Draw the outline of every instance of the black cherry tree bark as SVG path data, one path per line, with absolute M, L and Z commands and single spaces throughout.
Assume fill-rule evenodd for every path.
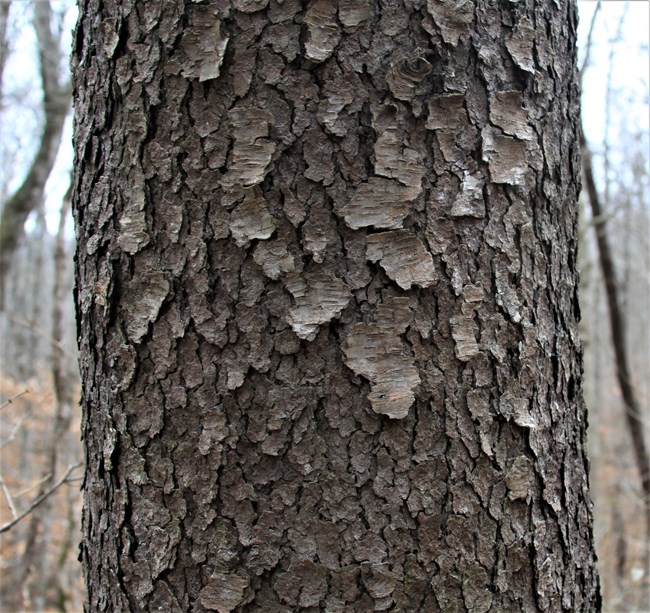
M 575 53 L 576 10 L 571 0 L 519 1 L 224 0 L 191 3 L 82 0 L 75 47 L 77 290 L 87 462 L 83 551 L 90 611 L 595 611 L 600 608 L 588 490 L 580 343 L 577 333 L 576 208 L 580 171 Z

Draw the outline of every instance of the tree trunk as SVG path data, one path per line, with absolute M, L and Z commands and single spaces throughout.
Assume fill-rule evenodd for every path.
M 60 468 L 66 459 L 74 460 L 68 464 L 68 468 L 76 463 L 75 452 L 78 448 L 69 431 L 71 422 L 74 391 L 72 382 L 66 372 L 65 338 L 63 326 L 63 308 L 66 303 L 65 298 L 66 282 L 65 224 L 70 211 L 69 193 L 62 202 L 58 229 L 54 244 L 54 277 L 52 293 L 51 373 L 54 390 L 54 412 L 47 437 L 41 443 L 44 460 L 36 500 L 45 495 L 54 485 L 62 472 Z M 24 597 L 23 605 L 30 611 L 50 610 L 56 602 L 52 602 L 54 596 L 58 597 L 63 591 L 64 577 L 59 566 L 52 563 L 52 558 L 58 561 L 60 555 L 51 556 L 56 547 L 53 531 L 57 526 L 57 509 L 53 499 L 48 497 L 31 511 L 24 541 L 24 549 L 19 587 Z M 64 543 L 62 556 L 68 544 Z M 47 233 L 43 220 L 43 233 Z M 32 338 L 40 340 L 35 333 Z M 50 418 L 42 415 L 41 419 Z
M 75 49 L 77 290 L 87 465 L 83 548 L 89 611 L 595 611 L 600 608 L 588 490 L 580 343 L 577 332 L 576 216 L 580 169 L 575 51 L 576 7 L 568 0 L 492 4 L 485 2 L 240 0 L 194 3 L 87 2 L 82 2 Z
M 584 170 L 587 196 L 590 204 L 593 219 L 597 220 L 595 227 L 599 261 L 604 283 L 608 309 L 610 329 L 615 362 L 616 374 L 623 401 L 625 423 L 631 438 L 635 461 L 641 486 L 641 500 L 646 527 L 643 566 L 646 579 L 650 579 L 650 456 L 645 439 L 646 423 L 631 375 L 625 331 L 625 318 L 621 303 L 621 294 L 618 286 L 612 253 L 607 233 L 606 216 L 597 191 L 593 169 L 592 155 L 585 138 L 581 131 L 581 145 L 583 150 Z M 645 609 L 650 607 L 650 589 L 645 589 L 641 605 Z
M 46 184 L 55 163 L 65 124 L 70 108 L 71 93 L 69 80 L 60 84 L 59 74 L 64 56 L 60 48 L 60 40 L 54 37 L 52 31 L 52 10 L 49 0 L 42 0 L 34 3 L 34 27 L 38 43 L 39 70 L 43 99 L 42 103 L 44 123 L 38 147 L 30 167 L 22 183 L 15 193 L 3 203 L 0 213 L 0 312 L 5 308 L 5 292 L 12 260 L 24 234 L 24 226 L 29 214 L 38 209 L 43 203 Z M 5 61 L 6 49 L 1 60 Z
M 11 0 L 7 0 L 7 1 L 0 3 L 0 101 L 4 101 L 4 70 L 9 51 L 9 41 L 7 33 L 8 29 Z M 5 195 L 0 192 L 0 197 Z

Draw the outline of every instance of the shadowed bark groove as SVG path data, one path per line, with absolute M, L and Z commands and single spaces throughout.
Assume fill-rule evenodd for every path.
M 86 458 L 83 556 L 91 611 L 238 611 L 595 611 L 600 609 L 588 491 L 580 343 L 577 332 L 576 207 L 580 169 L 575 51 L 576 7 L 565 0 L 519 3 L 328 0 L 225 0 L 200 4 L 110 2 L 82 1 L 75 48 L 77 282 Z

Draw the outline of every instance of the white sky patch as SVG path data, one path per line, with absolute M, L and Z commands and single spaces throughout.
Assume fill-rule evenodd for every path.
M 650 58 L 649 49 L 650 3 L 643 1 L 622 2 L 615 0 L 602 2 L 592 36 L 589 65 L 583 76 L 583 88 L 582 97 L 584 128 L 587 139 L 593 146 L 600 147 L 605 138 L 608 81 L 611 75 L 610 121 L 609 138 L 615 142 L 621 119 L 625 121 L 630 131 L 641 132 L 649 130 L 649 91 Z M 598 2 L 583 0 L 578 3 L 580 21 L 578 30 L 580 67 L 584 61 L 588 32 Z

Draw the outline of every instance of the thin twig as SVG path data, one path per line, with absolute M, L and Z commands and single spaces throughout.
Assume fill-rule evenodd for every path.
M 9 398 L 4 402 L 0 405 L 0 411 L 4 409 L 13 403 L 14 401 L 27 394 L 30 393 L 30 389 L 26 389 Z
M 51 472 L 44 475 L 34 483 L 24 488 L 15 494 L 14 497 L 17 498 L 21 497 L 39 487 L 44 483 L 51 479 L 53 476 Z
M 15 439 L 16 435 L 25 422 L 30 418 L 33 412 L 33 407 L 29 407 L 26 411 L 24 411 L 19 420 L 14 426 L 9 436 L 6 440 L 0 442 L 0 449 L 2 449 L 11 442 Z
M 596 20 L 598 13 L 601 8 L 601 0 L 598 0 L 598 2 L 591 19 L 590 26 L 585 47 L 585 57 L 582 65 L 579 70 L 580 77 L 582 80 L 582 76 L 589 65 L 591 49 L 592 45 L 592 38 L 595 27 Z
M 26 510 L 10 521 L 5 523 L 0 526 L 0 534 L 9 530 L 19 522 L 26 517 L 45 500 L 52 494 L 62 485 L 67 482 L 68 478 L 72 471 L 81 466 L 81 462 L 74 465 L 70 465 L 60 479 L 49 489 L 40 496 L 36 498 Z
M 17 325 L 27 328 L 34 334 L 42 338 L 50 343 L 54 347 L 61 351 L 65 355 L 68 353 L 65 346 L 62 342 L 56 340 L 48 333 L 32 322 L 13 316 L 8 316 L 7 319 Z
M 5 481 L 0 473 L 0 485 L 2 490 L 12 514 L 13 519 L 17 516 L 17 511 L 13 501 L 13 499 Z

